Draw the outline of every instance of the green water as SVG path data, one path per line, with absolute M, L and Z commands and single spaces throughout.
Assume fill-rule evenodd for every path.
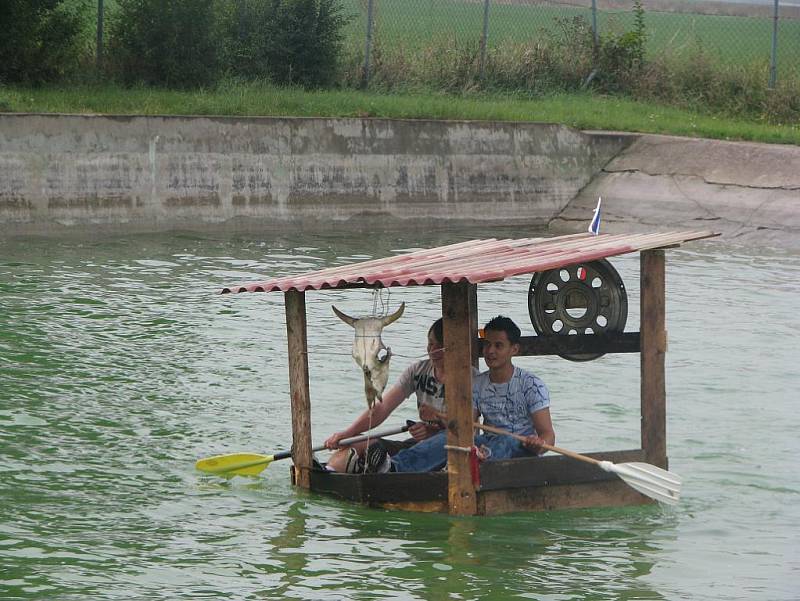
M 196 473 L 194 459 L 220 452 L 283 450 L 291 442 L 282 295 L 215 295 L 222 285 L 486 235 L 485 230 L 387 235 L 375 241 L 351 233 L 248 236 L 174 235 L 0 242 L 0 599 L 551 599 L 797 599 L 800 594 L 800 517 L 797 318 L 800 307 L 800 257 L 778 251 L 745 249 L 714 240 L 668 251 L 668 434 L 671 469 L 684 477 L 684 498 L 677 508 L 648 507 L 570 511 L 466 519 L 365 509 L 293 490 L 288 481 L 288 462 L 274 463 L 259 479 L 226 481 Z M 559 444 L 582 452 L 638 447 L 638 361 L 619 354 L 581 365 L 550 357 L 518 359 L 549 383 Z M 314 439 L 318 441 L 356 416 L 364 404 L 357 370 L 348 355 L 352 332 L 329 311 L 332 302 L 353 315 L 373 310 L 371 292 L 308 292 Z M 392 375 L 425 351 L 425 330 L 440 308 L 435 288 L 393 289 L 388 303 L 407 302 L 406 315 L 383 334 L 395 353 Z M 507 313 L 532 334 L 525 303 L 528 277 L 480 287 L 480 320 Z M 630 294 L 629 329 L 638 327 L 638 258 L 614 259 Z M 391 423 L 414 415 L 410 402 Z

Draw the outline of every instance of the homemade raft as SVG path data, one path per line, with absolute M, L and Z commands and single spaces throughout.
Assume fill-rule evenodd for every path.
M 303 488 L 368 505 L 419 511 L 437 511 L 460 515 L 488 515 L 519 511 L 628 505 L 654 502 L 627 485 L 618 475 L 566 456 L 549 456 L 485 462 L 478 467 L 465 450 L 472 446 L 473 430 L 471 371 L 480 353 L 477 318 L 477 286 L 524 274 L 533 274 L 528 295 L 529 314 L 538 335 L 522 337 L 520 356 L 555 355 L 574 361 L 588 361 L 607 353 L 639 353 L 641 381 L 641 448 L 587 454 L 597 460 L 614 462 L 643 462 L 667 468 L 665 368 L 665 249 L 717 235 L 707 230 L 641 234 L 601 235 L 581 234 L 544 238 L 475 240 L 225 289 L 224 293 L 253 292 L 282 292 L 285 297 L 293 439 L 292 483 Z M 356 288 L 381 288 L 399 286 L 439 286 L 444 324 L 446 406 L 448 411 L 448 471 L 429 473 L 343 474 L 314 469 L 312 455 L 305 291 Z M 634 252 L 640 252 L 640 332 L 624 332 L 628 299 L 621 279 L 606 258 Z

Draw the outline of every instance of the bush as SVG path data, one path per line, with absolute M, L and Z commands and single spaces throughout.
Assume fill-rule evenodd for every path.
M 0 23 L 5 24 L 0 33 L 0 82 L 38 84 L 59 79 L 76 67 L 80 53 L 78 40 L 82 25 L 82 16 L 78 7 L 70 7 L 62 0 L 0 0 Z
M 648 63 L 638 79 L 626 91 L 630 96 L 691 109 L 701 107 L 705 110 L 738 117 L 743 117 L 773 123 L 790 123 L 800 121 L 800 78 L 788 76 L 782 77 L 774 90 L 767 89 L 768 64 L 755 62 L 748 65 L 724 65 L 712 59 L 701 49 L 696 49 L 690 53 L 683 53 L 680 57 L 662 56 Z
M 330 85 L 337 80 L 343 28 L 347 21 L 337 0 L 238 0 L 227 11 L 223 18 L 226 43 L 225 62 L 230 73 L 248 79 L 265 79 L 279 84 L 312 87 Z
M 214 0 L 119 0 L 120 7 L 110 25 L 110 35 L 108 57 L 109 68 L 126 84 L 141 83 L 169 87 L 186 88 L 210 85 L 216 82 L 219 75 L 218 42 L 215 38 L 215 21 Z

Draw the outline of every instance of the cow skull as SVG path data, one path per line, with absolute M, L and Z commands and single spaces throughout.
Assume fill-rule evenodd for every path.
M 389 363 L 392 355 L 391 349 L 383 344 L 381 334 L 383 328 L 394 322 L 402 316 L 405 304 L 403 302 L 395 313 L 383 317 L 355 318 L 348 316 L 332 305 L 333 312 L 343 321 L 354 328 L 355 332 L 352 355 L 356 363 L 363 370 L 367 405 L 370 410 L 376 401 L 381 399 L 388 380 Z

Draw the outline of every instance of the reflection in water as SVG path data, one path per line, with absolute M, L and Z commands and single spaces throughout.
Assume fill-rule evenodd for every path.
M 486 518 L 464 518 L 363 509 L 296 500 L 284 511 L 286 521 L 278 533 L 267 538 L 271 556 L 278 562 L 263 566 L 265 573 L 280 577 L 280 582 L 262 593 L 265 597 L 297 599 L 335 598 L 340 599 L 362 598 L 368 592 L 379 598 L 426 600 L 453 599 L 499 599 L 529 595 L 538 599 L 558 599 L 583 589 L 582 599 L 665 599 L 648 585 L 646 577 L 650 574 L 665 541 L 675 540 L 675 518 L 655 507 L 640 507 L 633 510 L 571 511 Z

